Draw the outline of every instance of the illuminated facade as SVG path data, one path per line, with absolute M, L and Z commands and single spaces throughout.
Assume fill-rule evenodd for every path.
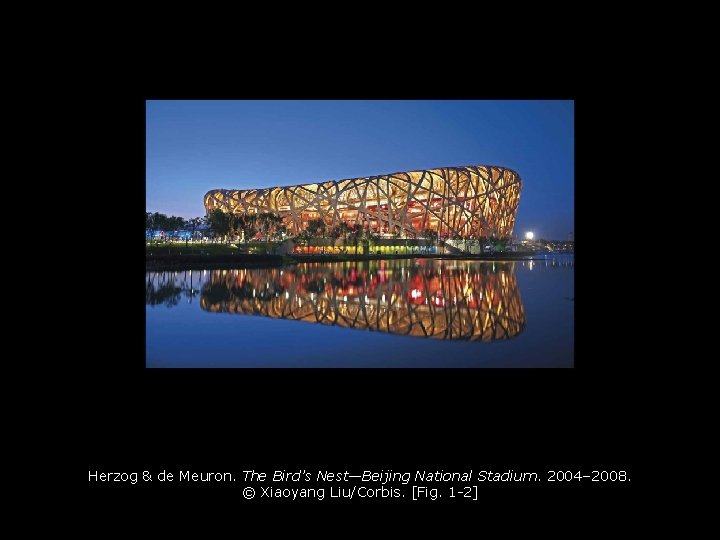
M 323 219 L 330 228 L 340 223 L 357 224 L 375 232 L 393 235 L 414 236 L 426 229 L 434 230 L 442 238 L 493 236 L 508 237 L 512 234 L 521 188 L 521 177 L 511 169 L 493 166 L 467 166 L 414 171 L 285 187 L 246 190 L 216 189 L 205 194 L 204 203 L 207 214 L 216 209 L 237 214 L 271 212 L 283 217 L 289 233 L 294 235 L 305 229 L 311 220 Z
M 525 328 L 526 320 L 515 273 L 515 263 L 446 264 L 441 261 L 420 261 L 413 268 L 406 268 L 398 261 L 382 261 L 359 267 L 339 263 L 325 264 L 306 263 L 287 268 L 226 270 L 214 270 L 201 288 L 200 307 L 208 312 L 255 315 L 401 335 L 448 340 L 464 340 L 488 342 L 513 338 Z

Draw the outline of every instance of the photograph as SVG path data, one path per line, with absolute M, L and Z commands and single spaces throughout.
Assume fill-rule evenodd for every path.
M 636 184 L 638 135 L 631 111 L 638 104 L 585 84 L 570 64 L 553 73 L 549 56 L 537 61 L 537 76 L 511 63 L 473 79 L 425 69 L 428 84 L 392 68 L 392 76 L 359 73 L 360 61 L 349 61 L 347 80 L 328 70 L 324 78 L 278 70 L 276 60 L 266 62 L 268 75 L 243 67 L 232 86 L 182 72 L 183 80 L 167 80 L 164 89 L 142 80 L 87 109 L 88 120 L 78 124 L 85 132 L 88 184 L 74 197 L 88 264 L 70 298 L 84 318 L 69 317 L 68 342 L 82 349 L 87 363 L 75 415 L 79 420 L 77 451 L 85 465 L 71 475 L 84 486 L 89 514 L 116 510 L 116 500 L 155 510 L 165 504 L 169 517 L 221 513 L 236 521 L 268 511 L 276 520 L 288 511 L 367 514 L 373 507 L 416 508 L 429 517 L 433 507 L 482 519 L 501 507 L 527 519 L 581 516 L 583 511 L 625 520 L 651 478 L 644 464 L 643 394 L 651 355 L 626 346 L 607 322 L 617 321 L 618 299 L 643 301 L 624 260 L 643 251 L 620 249 L 607 227 L 613 216 L 642 206 L 624 192 Z M 583 263 L 575 280 L 576 234 L 583 247 L 597 247 L 594 264 Z M 124 219 L 131 228 L 102 227 L 96 216 Z M 641 346 L 648 340 L 632 326 L 630 334 Z M 626 231 L 646 230 L 620 220 Z
M 575 100 L 173 100 L 145 100 L 145 368 L 575 368 Z

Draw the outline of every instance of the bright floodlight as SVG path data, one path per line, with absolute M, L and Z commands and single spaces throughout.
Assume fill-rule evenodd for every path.
M 528 240 L 532 240 L 534 237 L 534 233 L 532 232 L 528 232 L 525 234 L 525 238 Z

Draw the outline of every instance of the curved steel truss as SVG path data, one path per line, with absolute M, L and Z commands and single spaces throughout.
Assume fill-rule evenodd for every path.
M 283 217 L 291 234 L 296 234 L 307 227 L 309 221 L 321 218 L 331 227 L 345 221 L 349 224 L 359 224 L 378 232 L 415 235 L 426 229 L 435 230 L 442 238 L 492 236 L 506 237 L 512 234 L 521 188 L 520 174 L 508 168 L 492 166 L 467 166 L 414 171 L 285 187 L 244 190 L 218 189 L 209 191 L 203 199 L 207 213 L 217 209 L 237 214 L 271 212 Z
M 204 311 L 254 315 L 402 335 L 449 340 L 493 341 L 513 338 L 525 328 L 526 320 L 514 270 L 514 263 L 482 263 L 465 267 L 451 267 L 429 261 L 411 269 L 406 269 L 397 264 L 360 267 L 338 263 L 329 266 L 304 263 L 292 268 L 275 269 L 215 270 L 201 289 L 200 306 Z

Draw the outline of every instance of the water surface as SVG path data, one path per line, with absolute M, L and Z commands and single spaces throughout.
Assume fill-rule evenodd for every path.
M 574 256 L 552 255 L 533 260 L 497 262 L 417 259 L 331 263 L 306 263 L 278 268 L 146 272 L 146 361 L 148 367 L 573 367 Z

